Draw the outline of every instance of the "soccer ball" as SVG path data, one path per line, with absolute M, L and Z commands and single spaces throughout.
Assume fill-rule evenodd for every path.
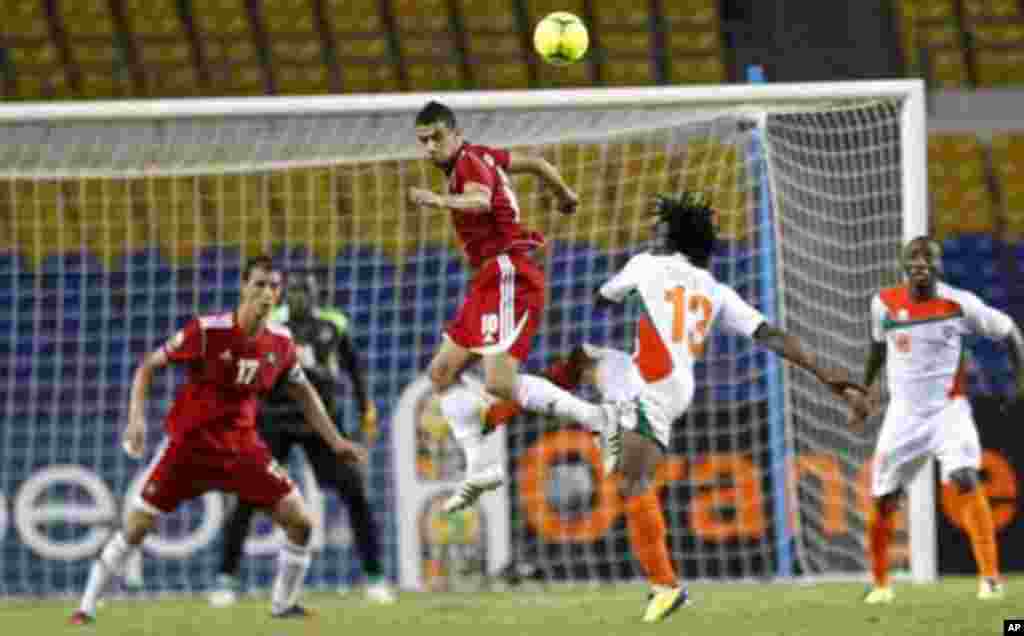
M 580 60 L 585 54 L 589 45 L 589 37 L 587 29 L 580 18 L 573 14 L 566 12 L 554 12 L 543 18 L 536 26 L 534 33 L 534 43 L 537 53 L 546 61 L 552 64 L 561 66 L 571 64 Z

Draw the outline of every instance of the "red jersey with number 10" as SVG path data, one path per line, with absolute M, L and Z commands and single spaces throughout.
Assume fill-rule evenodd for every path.
M 179 441 L 188 436 L 189 440 L 227 451 L 237 451 L 258 439 L 255 430 L 260 395 L 269 392 L 283 376 L 288 381 L 302 381 L 303 374 L 290 333 L 282 326 L 268 325 L 255 336 L 248 336 L 239 326 L 233 312 L 199 317 L 192 320 L 162 347 L 169 361 L 187 364 L 187 380 L 179 389 L 164 425 L 168 435 Z
M 491 208 L 489 212 L 465 211 L 452 210 L 452 217 L 457 234 L 472 266 L 478 267 L 491 258 L 500 254 L 517 251 L 525 252 L 544 245 L 544 236 L 538 232 L 528 230 L 521 225 L 519 206 L 507 175 L 510 157 L 509 152 L 484 146 L 463 144 L 457 153 L 449 175 L 448 194 L 464 195 L 466 183 L 477 183 L 491 190 Z

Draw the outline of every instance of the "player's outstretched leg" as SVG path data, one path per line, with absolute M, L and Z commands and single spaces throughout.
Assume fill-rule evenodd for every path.
M 977 471 L 974 467 L 964 467 L 952 471 L 950 478 L 962 495 L 963 506 L 959 512 L 965 529 L 970 539 L 979 574 L 979 586 L 977 596 L 978 600 L 1002 600 L 1005 596 L 1005 589 L 1000 579 L 998 559 L 998 545 L 990 503 L 981 485 Z
M 111 538 L 91 567 L 85 590 L 78 610 L 73 613 L 69 622 L 76 625 L 86 625 L 94 622 L 97 604 L 106 588 L 114 577 L 122 575 L 127 562 L 156 522 L 156 514 L 138 509 L 129 513 L 125 527 Z
M 873 499 L 867 527 L 868 551 L 872 574 L 872 584 L 863 598 L 863 602 L 869 604 L 887 604 L 893 601 L 894 595 L 889 578 L 889 547 L 895 530 L 895 517 L 899 500 L 899 491 Z
M 274 521 L 280 525 L 286 534 L 278 560 L 278 572 L 272 587 L 271 600 L 271 613 L 274 618 L 306 618 L 312 614 L 298 602 L 305 576 L 311 561 L 310 543 L 312 535 L 312 523 L 301 497 L 295 489 L 273 507 L 271 513 Z

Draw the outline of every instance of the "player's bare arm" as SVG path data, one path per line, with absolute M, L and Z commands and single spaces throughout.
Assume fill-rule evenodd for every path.
M 553 189 L 559 200 L 559 208 L 563 213 L 568 214 L 575 212 L 579 202 L 579 197 L 566 183 L 558 169 L 542 156 L 533 154 L 511 152 L 509 158 L 508 173 L 525 173 L 534 175 L 540 178 L 549 188 Z
M 464 194 L 440 194 L 424 188 L 410 187 L 408 194 L 409 202 L 417 206 L 433 208 L 448 209 L 464 212 L 481 213 L 490 212 L 492 193 L 491 189 L 481 183 L 469 182 L 465 184 Z
M 805 349 L 799 339 L 767 323 L 763 323 L 753 334 L 753 339 L 760 345 L 780 355 L 788 361 L 810 372 L 834 393 L 851 402 L 851 406 L 858 407 L 861 403 L 853 404 L 854 394 L 859 394 L 860 398 L 866 393 L 866 389 L 859 384 L 850 380 L 844 372 L 837 370 L 827 370 L 818 364 L 813 354 Z
M 337 455 L 347 459 L 352 459 L 360 463 L 366 463 L 367 455 L 365 449 L 341 436 L 327 413 L 320 397 L 307 379 L 303 378 L 299 381 L 289 382 L 285 390 L 289 397 L 301 406 L 306 421 L 325 441 Z
M 125 452 L 133 457 L 141 458 L 145 449 L 145 435 L 146 431 L 145 408 L 150 386 L 155 370 L 168 365 L 168 358 L 161 348 L 146 355 L 141 365 L 136 369 L 131 387 L 129 409 L 129 423 L 123 434 L 122 444 Z
M 1015 372 L 1016 378 L 1016 399 L 1020 401 L 1024 400 L 1024 336 L 1018 326 L 1014 325 L 1007 339 L 1010 348 L 1009 353 L 1010 360 Z

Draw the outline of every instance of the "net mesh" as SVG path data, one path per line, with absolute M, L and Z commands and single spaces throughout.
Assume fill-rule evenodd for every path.
M 314 269 L 326 283 L 325 303 L 346 311 L 382 418 L 383 441 L 374 448 L 368 478 L 369 495 L 385 540 L 385 568 L 395 575 L 397 501 L 389 441 L 396 398 L 425 368 L 467 281 L 449 221 L 406 205 L 403 192 L 412 185 L 442 188 L 441 174 L 418 157 L 410 114 L 181 119 L 142 121 L 9 123 L 0 126 L 0 299 L 11 310 L 0 316 L 0 409 L 0 493 L 10 501 L 10 520 L 0 524 L 0 594 L 69 592 L 82 588 L 91 557 L 123 513 L 124 494 L 145 468 L 120 452 L 118 437 L 126 418 L 131 375 L 138 360 L 193 315 L 227 309 L 237 302 L 244 258 L 269 251 L 284 268 Z M 867 343 L 867 299 L 891 277 L 901 233 L 899 103 L 865 102 L 776 111 L 760 129 L 740 110 L 692 107 L 460 113 L 460 123 L 471 141 L 542 152 L 581 196 L 580 211 L 564 218 L 533 178 L 514 178 L 526 224 L 545 233 L 550 243 L 538 256 L 548 273 L 548 309 L 528 367 L 536 370 L 582 341 L 630 350 L 635 306 L 599 313 L 591 305 L 593 290 L 645 244 L 644 212 L 654 193 L 691 188 L 706 191 L 718 212 L 723 243 L 713 265 L 715 276 L 764 309 L 767 264 L 772 262 L 780 320 L 832 364 L 856 371 Z M 845 412 L 801 371 L 784 371 L 779 406 L 771 406 L 770 355 L 739 339 L 716 333 L 697 372 L 698 387 L 689 416 L 676 427 L 662 490 L 672 555 L 684 577 L 749 577 L 774 573 L 781 514 L 771 495 L 782 478 L 793 512 L 797 560 L 807 572 L 863 572 L 866 445 L 844 431 Z M 549 578 L 619 580 L 639 572 L 627 548 L 621 499 L 593 467 L 589 435 L 525 417 L 507 428 L 511 473 L 511 552 L 516 561 Z M 217 528 L 231 505 L 213 494 L 166 516 L 133 576 L 151 589 L 192 591 L 211 585 L 219 561 Z M 352 582 L 359 572 L 344 508 L 331 493 L 312 490 L 314 512 L 324 520 L 309 581 L 313 586 Z M 460 455 L 443 433 L 418 436 L 418 479 L 430 480 L 458 469 Z M 265 518 L 255 526 L 242 574 L 250 585 L 265 585 L 272 574 L 274 541 Z M 177 376 L 163 372 L 154 383 L 149 406 L 150 448 L 156 447 Z M 429 585 L 441 590 L 463 575 L 444 551 L 424 567 Z M 351 430 L 357 426 L 356 406 L 343 398 L 338 420 Z M 782 443 L 772 442 L 772 417 L 782 418 Z M 773 214 L 761 214 L 763 189 L 771 195 Z M 789 461 L 790 471 L 770 470 L 780 455 Z

